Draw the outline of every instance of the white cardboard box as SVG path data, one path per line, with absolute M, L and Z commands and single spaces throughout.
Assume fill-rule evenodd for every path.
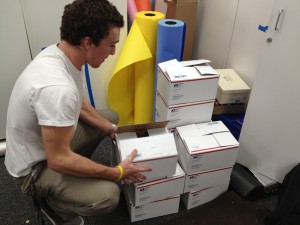
M 116 136 L 117 154 L 117 158 L 118 162 L 119 162 L 127 158 L 130 153 L 135 149 L 139 151 L 133 161 L 135 165 L 151 167 L 153 171 L 147 172 L 141 172 L 147 177 L 147 181 L 171 176 L 175 174 L 177 162 L 177 155 L 178 155 L 174 138 L 173 134 L 168 132 L 167 127 L 166 129 L 167 122 L 163 122 L 134 125 L 119 127 Z
M 156 122 L 169 120 L 167 127 L 170 128 L 174 128 L 178 126 L 181 126 L 193 123 L 207 122 L 211 120 L 215 100 L 210 100 L 198 102 L 189 103 L 174 105 L 168 105 L 165 101 L 161 96 L 157 90 L 156 99 L 156 113 L 155 120 Z
M 128 185 L 128 188 L 132 191 L 133 195 L 133 202 L 135 206 L 137 206 L 145 204 L 170 197 L 182 194 L 183 192 L 184 185 L 185 181 L 185 173 L 182 169 L 178 162 L 176 169 L 176 173 L 172 176 L 168 178 L 166 178 L 145 182 L 134 183 L 130 185 Z
M 248 100 L 250 89 L 249 87 L 240 77 L 233 69 L 217 69 L 219 70 L 215 70 L 219 73 L 220 77 L 217 92 L 217 99 L 220 104 L 242 103 L 246 103 Z
M 197 173 L 203 171 L 212 170 L 217 168 L 228 167 L 234 165 L 236 160 L 239 144 L 222 121 L 213 121 L 213 122 L 185 125 L 187 126 L 181 126 L 176 128 L 175 136 L 176 140 L 179 159 L 183 168 L 187 174 Z
M 219 168 L 214 170 L 199 172 L 201 173 L 197 173 L 186 175 L 186 176 L 184 188 L 184 193 L 194 191 L 201 190 L 210 187 L 217 186 L 225 184 L 229 184 L 232 170 L 233 167 L 229 167 L 225 168 Z
M 219 75 L 207 64 L 208 60 L 195 60 L 179 62 L 176 60 L 172 60 L 161 63 L 159 63 L 158 66 L 157 89 L 161 95 L 168 105 L 180 104 L 185 103 L 204 101 L 208 100 L 215 99 L 218 85 Z
M 180 197 L 180 195 L 174 196 L 164 199 L 149 203 L 144 205 L 136 206 L 134 205 L 133 200 L 133 193 L 129 190 L 126 187 L 124 190 L 125 198 L 130 216 L 131 222 L 134 222 L 147 219 L 166 215 L 170 214 L 177 213 L 179 209 Z
M 226 192 L 228 188 L 228 184 L 223 184 L 225 185 L 222 185 L 211 187 L 204 189 L 196 191 L 185 193 L 181 195 L 181 199 L 184 204 L 188 210 L 195 207 L 202 205 L 213 200 L 222 194 Z

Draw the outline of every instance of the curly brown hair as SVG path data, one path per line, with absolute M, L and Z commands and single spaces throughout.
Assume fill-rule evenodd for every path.
M 67 41 L 70 44 L 76 46 L 80 45 L 81 39 L 85 37 L 90 37 L 93 43 L 97 46 L 101 40 L 108 36 L 111 27 L 117 27 L 122 28 L 124 25 L 124 21 L 123 17 L 116 8 L 113 4 L 106 0 L 75 0 L 74 2 L 65 6 L 60 29 L 61 33 L 61 40 Z

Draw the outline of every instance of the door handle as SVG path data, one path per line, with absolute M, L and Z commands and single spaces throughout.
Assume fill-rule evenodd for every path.
M 285 10 L 281 9 L 278 14 L 275 26 L 275 30 L 278 31 L 279 29 L 279 25 L 280 19 L 284 11 Z

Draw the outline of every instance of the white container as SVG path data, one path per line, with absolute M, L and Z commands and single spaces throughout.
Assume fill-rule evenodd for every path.
M 136 206 L 134 205 L 133 200 L 133 193 L 126 188 L 124 190 L 125 198 L 130 217 L 131 222 L 134 222 L 152 218 L 166 215 L 176 213 L 178 213 L 180 200 L 180 195 L 174 196 L 164 199 L 149 203 L 144 205 Z
M 221 185 L 208 188 L 196 191 L 185 193 L 181 195 L 181 199 L 184 204 L 188 210 L 198 206 L 202 205 L 211 201 L 218 197 L 222 194 L 226 192 L 228 188 L 228 184 L 223 184 L 225 185 Z
M 153 171 L 145 172 L 140 172 L 147 177 L 146 181 L 162 178 L 169 177 L 175 174 L 177 162 L 177 155 L 178 155 L 174 138 L 173 134 L 168 132 L 166 127 L 167 123 L 165 121 L 160 123 L 154 123 L 134 125 L 119 127 L 116 136 L 117 154 L 117 158 L 118 162 L 119 162 L 127 158 L 130 153 L 135 149 L 139 151 L 133 161 L 135 165 L 151 167 Z
M 133 193 L 133 202 L 135 206 L 137 206 L 145 204 L 170 197 L 182 194 L 184 186 L 185 180 L 185 173 L 179 164 L 177 164 L 176 172 L 173 176 L 166 178 L 145 182 L 134 183 L 127 186 Z
M 169 120 L 167 128 L 174 128 L 178 126 L 188 125 L 189 124 L 194 123 L 207 122 L 211 120 L 215 100 L 210 100 L 198 102 L 189 103 L 174 105 L 167 105 L 166 101 L 162 97 L 157 90 L 156 99 L 156 115 L 155 120 L 156 122 Z
M 194 124 L 178 127 L 176 128 L 175 137 L 177 145 L 179 159 L 183 168 L 187 174 L 191 174 L 209 170 L 213 170 L 217 168 L 228 167 L 233 166 L 236 161 L 239 145 L 239 144 L 232 134 L 231 134 L 226 126 L 220 121 L 215 121 L 213 122 Z
M 228 167 L 226 168 L 219 168 L 214 170 L 204 171 L 203 172 L 186 175 L 185 183 L 184 188 L 184 193 L 194 191 L 201 190 L 210 187 L 217 186 L 225 184 L 229 184 L 232 170 L 233 167 Z
M 203 101 L 215 99 L 218 85 L 219 76 L 217 73 L 213 74 L 200 74 L 201 67 L 207 67 L 211 68 L 210 66 L 204 63 L 204 65 L 201 64 L 202 60 L 198 60 L 179 62 L 175 61 L 175 66 L 174 64 L 174 60 L 170 60 L 162 63 L 159 63 L 158 66 L 157 89 L 165 101 L 167 105 L 171 105 Z M 167 72 L 167 68 L 172 68 L 172 71 Z M 201 66 L 197 66 L 200 62 Z
M 220 104 L 244 103 L 248 101 L 250 89 L 249 87 L 240 77 L 233 69 L 217 69 L 219 70 L 215 70 L 219 73 L 220 77 L 217 92 L 217 99 Z

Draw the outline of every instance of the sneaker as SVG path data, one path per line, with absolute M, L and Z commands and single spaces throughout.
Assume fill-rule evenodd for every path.
M 84 221 L 82 217 L 80 216 L 75 217 L 69 220 L 70 221 L 65 221 L 60 218 L 47 204 L 45 199 L 40 199 L 41 210 L 42 212 L 49 220 L 53 225 L 84 225 Z

